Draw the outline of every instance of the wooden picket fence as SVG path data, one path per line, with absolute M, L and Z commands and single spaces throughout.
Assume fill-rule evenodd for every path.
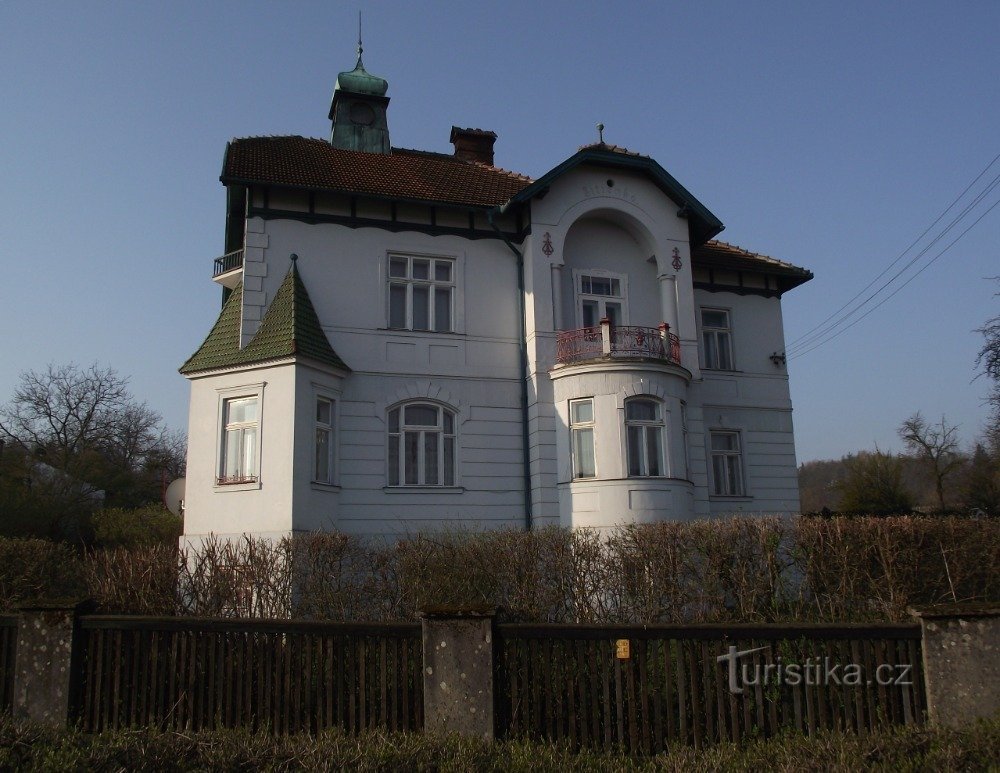
M 393 730 L 418 730 L 423 724 L 420 624 L 349 624 L 264 620 L 87 616 L 80 618 L 81 634 L 77 711 L 79 724 L 89 731 L 128 727 L 157 727 L 179 731 L 239 726 L 281 733 L 316 732 L 333 726 L 352 732 L 378 727 Z
M 586 626 L 509 624 L 497 626 L 497 661 L 498 725 L 507 736 L 560 741 L 579 747 L 622 747 L 633 753 L 656 753 L 677 742 L 703 747 L 709 743 L 775 733 L 789 727 L 810 734 L 823 730 L 866 732 L 880 725 L 922 723 L 925 712 L 919 625 L 798 625 Z M 809 677 L 812 683 L 789 684 L 787 665 L 813 663 L 819 668 L 840 664 L 837 672 L 843 680 L 846 664 L 858 664 L 864 685 L 822 683 L 830 678 Z M 737 658 L 739 693 L 730 691 L 728 662 L 716 660 L 732 647 L 748 653 Z M 877 684 L 876 670 L 883 663 L 881 674 L 900 684 Z M 753 665 L 761 670 L 771 663 L 770 676 L 757 678 Z M 784 680 L 775 677 L 778 664 L 785 665 Z M 745 663 L 749 683 L 742 681 Z
M 0 616 L 0 713 L 12 709 L 13 699 L 13 687 L 16 644 L 18 632 L 19 618 L 15 616 Z

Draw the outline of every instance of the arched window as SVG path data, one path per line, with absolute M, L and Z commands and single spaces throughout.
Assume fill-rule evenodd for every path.
M 414 402 L 395 407 L 388 412 L 388 482 L 390 486 L 455 486 L 455 417 L 452 411 L 432 403 Z
M 633 398 L 625 402 L 625 416 L 627 439 L 627 463 L 629 476 L 644 477 L 665 475 L 664 452 L 664 422 L 661 402 L 648 398 Z

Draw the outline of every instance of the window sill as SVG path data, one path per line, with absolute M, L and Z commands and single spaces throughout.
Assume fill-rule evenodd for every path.
M 748 502 L 753 501 L 753 497 L 748 495 L 721 495 L 713 494 L 709 496 L 709 501 L 744 501 Z
M 436 486 L 432 485 L 418 486 L 412 485 L 410 486 L 384 486 L 382 490 L 386 493 L 395 494 L 460 494 L 465 492 L 464 486 Z
M 323 482 L 311 481 L 311 490 L 323 492 L 336 493 L 341 490 L 341 486 L 336 484 L 322 483 Z
M 255 481 L 243 483 L 222 483 L 216 482 L 213 487 L 214 491 L 218 493 L 222 493 L 257 490 L 261 489 L 261 483 L 259 479 Z
M 449 331 L 423 330 L 418 330 L 403 328 L 395 328 L 381 327 L 376 329 L 379 332 L 396 335 L 413 336 L 423 336 L 427 335 L 438 336 L 449 336 L 466 337 L 465 332 Z
M 741 374 L 745 372 L 737 369 L 731 369 L 711 368 L 702 366 L 701 370 L 709 374 Z

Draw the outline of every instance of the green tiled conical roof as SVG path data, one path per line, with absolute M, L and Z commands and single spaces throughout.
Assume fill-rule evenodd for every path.
M 303 357 L 344 370 L 350 370 L 333 349 L 323 329 L 294 262 L 269 307 L 257 333 L 246 347 L 239 348 L 243 287 L 241 283 L 233 290 L 211 331 L 201 346 L 180 368 L 182 375 L 208 370 L 254 364 L 296 356 Z

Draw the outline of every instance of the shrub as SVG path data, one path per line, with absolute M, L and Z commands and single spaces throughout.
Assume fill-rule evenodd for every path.
M 73 599 L 81 596 L 85 589 L 79 556 L 66 544 L 37 539 L 0 538 L 0 610 L 8 611 L 21 604 L 48 599 Z
M 457 531 L 412 535 L 395 540 L 366 540 L 338 533 L 304 534 L 276 541 L 248 536 L 235 540 L 212 538 L 180 552 L 172 543 L 98 549 L 80 559 L 67 547 L 33 540 L 0 540 L 0 599 L 16 599 L 87 591 L 107 613 L 265 617 L 285 616 L 348 621 L 412 621 L 423 606 L 496 606 L 509 621 L 578 623 L 821 622 L 907 621 L 909 604 L 1000 600 L 1000 520 L 953 517 L 898 516 L 813 518 L 738 518 L 622 527 L 602 533 L 549 527 L 535 531 Z
M 176 546 L 184 528 L 182 519 L 160 505 L 149 505 L 138 508 L 114 508 L 99 510 L 90 518 L 96 544 L 105 547 L 136 547 L 162 544 Z

